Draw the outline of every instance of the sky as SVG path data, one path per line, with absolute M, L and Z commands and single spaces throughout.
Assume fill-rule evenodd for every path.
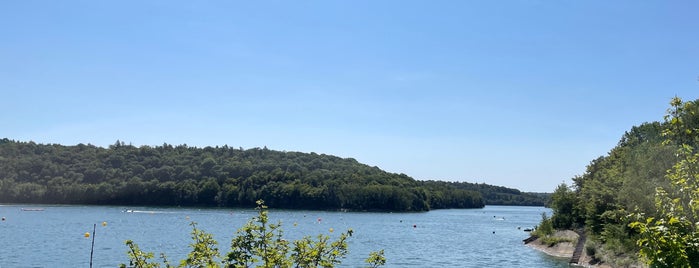
M 83 143 L 106 147 L 119 140 L 137 146 L 170 144 L 196 146 L 267 147 L 274 150 L 322 153 L 347 158 L 421 180 L 464 181 L 504 186 L 532 192 L 552 192 L 559 184 L 583 173 L 591 160 L 607 154 L 631 126 L 662 119 L 672 97 L 693 100 L 699 98 L 699 1 L 549 1 L 527 0 L 497 1 L 378 1 L 374 0 L 332 1 L 29 1 L 0 1 L 0 138 L 69 145 Z

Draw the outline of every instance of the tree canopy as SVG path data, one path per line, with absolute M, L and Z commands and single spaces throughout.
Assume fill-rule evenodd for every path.
M 652 122 L 633 127 L 623 135 L 618 144 L 606 155 L 591 161 L 584 174 L 573 178 L 574 184 L 571 188 L 564 184 L 558 187 L 552 195 L 553 223 L 555 228 L 585 228 L 589 235 L 614 256 L 642 253 L 643 257 L 655 267 L 699 267 L 699 253 L 696 249 L 699 244 L 699 237 L 696 232 L 697 205 L 699 201 L 697 149 L 699 142 L 699 100 L 685 102 L 674 97 L 667 115 L 662 122 Z
M 0 138 L 0 203 L 36 203 L 187 206 L 254 206 L 256 201 L 261 199 L 274 208 L 415 211 L 446 208 L 479 208 L 486 204 L 543 205 L 546 195 L 522 193 L 517 190 L 480 184 L 456 183 L 437 181 L 418 181 L 404 174 L 391 173 L 360 163 L 354 159 L 338 157 L 324 154 L 276 151 L 265 148 L 242 149 L 224 146 L 198 148 L 185 145 L 135 146 L 118 141 L 107 148 L 86 144 L 70 146 L 17 141 Z

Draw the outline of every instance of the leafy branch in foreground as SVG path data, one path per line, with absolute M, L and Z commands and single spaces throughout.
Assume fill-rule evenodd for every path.
M 149 263 L 149 260 L 153 258 L 154 254 L 149 252 L 145 252 L 141 251 L 137 244 L 135 244 L 132 240 L 128 240 L 124 243 L 129 247 L 129 251 L 127 252 L 130 262 L 130 267 L 149 268 L 161 267 L 156 263 Z M 120 267 L 128 267 L 124 264 L 121 264 Z
M 383 250 L 371 252 L 369 258 L 366 259 L 365 262 L 368 263 L 370 268 L 375 268 L 386 264 L 386 259 L 384 255 L 384 250 L 382 249 Z
M 328 235 L 318 235 L 315 240 L 308 236 L 292 242 L 283 239 L 283 231 L 281 227 L 281 221 L 275 224 L 269 223 L 267 208 L 260 199 L 257 203 L 258 215 L 249 220 L 246 224 L 237 231 L 236 236 L 232 239 L 230 252 L 222 259 L 213 236 L 197 228 L 195 223 L 190 223 L 193 228 L 192 235 L 193 243 L 189 246 L 193 249 L 188 255 L 187 259 L 181 261 L 179 267 L 203 267 L 212 268 L 216 267 L 239 268 L 261 267 L 266 268 L 293 268 L 320 267 L 329 268 L 339 264 L 348 252 L 347 239 L 352 236 L 353 230 L 351 229 L 341 234 L 335 241 L 331 241 Z M 126 245 L 130 248 L 127 253 L 130 263 L 128 267 L 145 268 L 161 267 L 159 263 L 150 261 L 155 254 L 148 252 L 143 252 L 132 240 L 127 240 Z M 384 265 L 386 261 L 383 250 L 372 252 L 365 261 L 369 267 L 374 268 Z M 161 254 L 163 261 L 164 267 L 171 267 L 164 254 Z M 127 267 L 124 263 L 119 267 Z

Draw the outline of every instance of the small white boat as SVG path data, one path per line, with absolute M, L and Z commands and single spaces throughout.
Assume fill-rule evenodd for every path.
M 44 208 L 21 208 L 22 211 L 44 211 Z

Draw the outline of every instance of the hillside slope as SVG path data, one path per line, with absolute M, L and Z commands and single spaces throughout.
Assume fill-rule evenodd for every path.
M 6 138 L 0 141 L 0 202 L 126 205 L 225 206 L 253 206 L 256 200 L 262 199 L 273 208 L 415 211 L 446 208 L 477 208 L 485 206 L 484 199 L 478 190 L 438 181 L 421 182 L 402 174 L 388 173 L 378 168 L 362 164 L 351 158 L 341 158 L 324 154 L 276 151 L 265 148 L 242 149 L 225 146 L 199 148 L 182 145 L 143 146 L 137 147 L 118 141 L 107 148 L 81 144 L 70 146 L 13 141 Z

